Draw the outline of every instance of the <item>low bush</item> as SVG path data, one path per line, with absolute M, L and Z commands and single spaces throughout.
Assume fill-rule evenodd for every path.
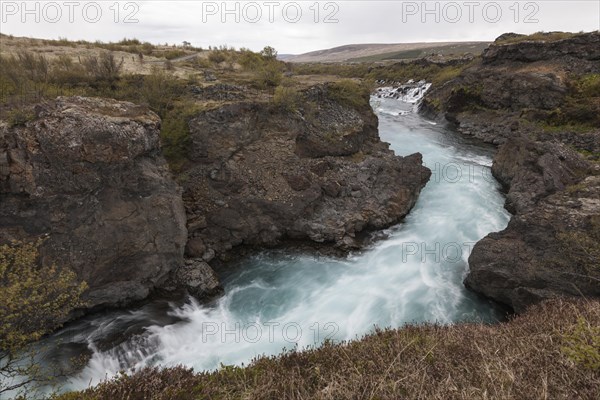
M 292 112 L 296 110 L 300 100 L 300 96 L 296 89 L 292 87 L 286 86 L 278 86 L 275 90 L 273 98 L 273 102 L 275 106 L 284 111 Z
M 353 80 L 342 80 L 328 85 L 328 97 L 337 102 L 356 109 L 362 109 L 369 106 L 369 95 L 371 91 L 367 85 Z
M 38 249 L 42 241 L 33 242 L 16 242 L 0 245 L 0 322 L 0 376 L 0 398 L 6 392 L 19 389 L 26 383 L 42 383 L 52 378 L 43 371 L 35 360 L 36 350 L 27 348 L 28 344 L 39 339 L 59 327 L 73 309 L 83 306 L 80 297 L 87 287 L 85 283 L 78 282 L 76 274 L 65 267 L 39 265 L 38 260 L 39 256 Z M 25 376 L 31 381 L 18 379 Z
M 280 62 L 276 61 L 271 61 L 263 64 L 256 73 L 254 83 L 255 86 L 260 89 L 264 89 L 273 88 L 281 84 L 283 77 L 282 66 Z

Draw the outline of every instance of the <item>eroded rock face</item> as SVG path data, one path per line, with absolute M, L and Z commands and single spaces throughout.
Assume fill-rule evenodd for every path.
M 180 190 L 170 175 L 165 161 L 160 152 L 159 132 L 160 120 L 154 113 L 133 104 L 111 100 L 75 97 L 58 99 L 35 107 L 37 117 L 25 126 L 9 128 L 5 123 L 0 129 L 0 240 L 25 239 L 46 235 L 41 251 L 42 262 L 68 266 L 90 285 L 86 297 L 88 307 L 119 306 L 147 297 L 150 291 L 165 280 L 169 273 L 183 264 L 183 254 L 187 236 L 185 213 Z
M 509 140 L 498 149 L 492 168 L 493 175 L 508 189 L 505 207 L 514 214 L 506 229 L 500 232 L 490 234 L 475 245 L 469 259 L 470 271 L 465 281 L 466 286 L 477 292 L 510 306 L 517 312 L 522 312 L 530 305 L 546 299 L 561 296 L 600 296 L 600 169 L 565 144 L 554 142 L 539 142 L 523 137 Z
M 277 245 L 287 240 L 306 240 L 322 243 L 332 243 L 342 248 L 354 247 L 354 238 L 358 232 L 386 227 L 397 222 L 408 213 L 430 176 L 430 171 L 423 166 L 420 154 L 398 158 L 377 135 L 377 119 L 365 101 L 366 108 L 358 110 L 327 100 L 327 86 L 318 86 L 304 93 L 304 104 L 311 103 L 311 107 L 303 106 L 296 112 L 274 109 L 270 104 L 252 103 L 235 103 L 202 113 L 190 122 L 193 164 L 181 176 L 188 219 L 189 241 L 187 247 L 187 255 L 210 261 L 216 256 L 222 258 L 238 246 L 260 247 Z
M 506 208 L 514 215 L 505 230 L 490 234 L 476 244 L 469 259 L 470 271 L 464 283 L 473 290 L 505 304 L 520 312 L 530 305 L 545 299 L 564 295 L 600 297 L 600 171 L 596 162 L 600 148 L 600 129 L 591 127 L 587 130 L 566 128 L 545 130 L 541 127 L 554 115 L 578 106 L 583 118 L 587 118 L 599 98 L 589 93 L 587 99 L 573 98 L 567 80 L 600 72 L 600 34 L 593 32 L 554 42 L 522 42 L 511 44 L 493 44 L 483 55 L 482 62 L 466 69 L 458 78 L 429 92 L 422 110 L 430 116 L 448 120 L 462 133 L 499 145 L 491 171 L 507 190 Z M 437 109 L 432 104 L 442 104 Z
M 476 137 L 490 143 L 501 145 L 509 139 L 519 137 L 527 130 L 527 135 L 538 137 L 541 141 L 556 140 L 595 152 L 600 152 L 600 129 L 593 132 L 546 131 L 541 127 L 552 117 L 567 111 L 564 106 L 577 109 L 578 105 L 566 104 L 572 89 L 569 85 L 569 78 L 600 73 L 600 33 L 592 32 L 553 42 L 527 41 L 511 44 L 494 43 L 483 53 L 481 62 L 466 68 L 458 77 L 443 85 L 431 88 L 420 109 L 430 117 L 451 122 L 459 132 Z M 443 105 L 437 109 L 434 104 Z
M 492 175 L 508 189 L 505 207 L 514 214 L 523 212 L 532 207 L 541 199 L 557 192 L 565 190 L 568 186 L 576 184 L 590 172 L 590 165 L 582 156 L 572 149 L 562 144 L 555 142 L 536 142 L 523 137 L 519 137 L 511 140 L 502 145 L 495 156 L 492 168 Z
M 483 54 L 483 62 L 487 64 L 500 64 L 510 62 L 525 62 L 548 61 L 554 60 L 558 58 L 568 61 L 571 59 L 580 59 L 592 61 L 600 60 L 600 34 L 593 32 L 585 35 L 577 35 L 567 39 L 552 41 L 524 41 L 511 44 L 493 45 L 487 48 Z M 495 41 L 498 42 L 511 36 L 503 35 Z
M 600 296 L 600 176 L 590 176 L 577 185 L 544 198 L 534 206 L 514 216 L 505 230 L 487 236 L 475 245 L 469 259 L 470 272 L 465 281 L 467 287 L 512 307 L 517 312 L 522 312 L 530 305 L 546 299 L 561 296 Z

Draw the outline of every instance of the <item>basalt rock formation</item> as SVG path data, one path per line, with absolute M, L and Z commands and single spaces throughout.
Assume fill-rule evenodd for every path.
M 600 169 L 597 162 L 600 149 L 600 91 L 595 83 L 600 72 L 600 33 L 594 32 L 551 41 L 530 41 L 525 39 L 514 43 L 498 40 L 484 52 L 480 61 L 467 68 L 456 78 L 429 92 L 420 110 L 430 117 L 447 121 L 461 133 L 473 136 L 499 146 L 491 171 L 507 190 L 506 208 L 514 215 L 506 229 L 489 235 L 476 244 L 469 259 L 470 272 L 464 283 L 473 290 L 507 305 L 519 313 L 530 305 L 545 299 L 564 295 L 600 297 Z
M 125 305 L 145 298 L 156 287 L 162 284 L 171 272 L 182 266 L 187 233 L 185 213 L 180 189 L 171 177 L 166 163 L 160 151 L 160 118 L 145 108 L 128 103 L 111 100 L 75 97 L 61 98 L 35 106 L 35 118 L 22 126 L 9 127 L 5 122 L 0 125 L 0 240 L 26 240 L 46 236 L 40 250 L 42 263 L 71 267 L 89 286 L 85 299 L 89 308 Z
M 560 143 L 534 142 L 524 138 L 509 141 L 501 146 L 494 162 L 492 170 L 494 176 L 508 188 L 506 206 L 514 215 L 506 229 L 489 235 L 476 244 L 469 259 L 470 272 L 465 281 L 467 287 L 510 306 L 517 312 L 523 311 L 530 305 L 545 299 L 563 295 L 594 297 L 600 295 L 600 168 L 586 161 L 575 151 Z
M 553 42 L 526 41 L 506 44 L 499 43 L 490 45 L 483 53 L 481 59 L 467 68 L 456 78 L 442 85 L 432 87 L 423 102 L 420 110 L 429 117 L 452 123 L 461 134 L 473 136 L 487 142 L 500 145 L 510 138 L 519 136 L 526 132 L 528 136 L 543 141 L 559 141 L 581 149 L 589 149 L 593 152 L 600 152 L 600 140 L 597 133 L 600 129 L 600 105 L 597 93 L 578 93 L 579 87 L 585 79 L 600 73 L 600 32 L 592 32 Z M 568 125 L 585 123 L 599 129 L 582 131 Z M 564 124 L 563 129 L 543 129 L 549 123 Z
M 236 102 L 201 113 L 191 121 L 191 163 L 181 176 L 188 221 L 189 240 L 186 251 L 188 256 L 210 261 L 216 256 L 224 260 L 235 248 L 274 246 L 296 240 L 330 244 L 346 249 L 356 247 L 355 237 L 362 231 L 387 227 L 397 222 L 408 213 L 430 176 L 430 171 L 423 166 L 420 153 L 405 157 L 396 156 L 378 137 L 377 119 L 368 105 L 368 94 L 364 95 L 362 107 L 349 106 L 330 99 L 328 85 L 319 85 L 305 91 L 297 109 L 293 110 L 279 108 L 267 103 Z

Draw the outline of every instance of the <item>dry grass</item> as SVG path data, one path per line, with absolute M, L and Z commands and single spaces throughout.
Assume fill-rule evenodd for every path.
M 516 36 L 512 37 L 496 42 L 498 44 L 507 44 L 523 42 L 528 41 L 536 41 L 551 42 L 570 38 L 578 35 L 578 33 L 566 32 L 538 32 L 528 35 Z
M 600 337 L 600 302 L 581 300 L 576 301 L 556 300 L 532 308 L 525 314 L 500 325 L 464 324 L 449 326 L 426 325 L 379 331 L 361 340 L 339 345 L 328 344 L 319 349 L 302 352 L 289 352 L 276 357 L 260 358 L 245 368 L 225 367 L 216 372 L 196 374 L 192 371 L 181 367 L 163 370 L 147 369 L 131 377 L 123 377 L 83 392 L 65 394 L 60 399 L 343 399 L 594 399 L 600 391 L 600 371 L 594 361 L 598 361 Z
M 141 74 L 146 75 L 151 74 L 154 66 L 164 66 L 165 61 L 174 57 L 194 53 L 169 46 L 155 45 L 151 53 L 144 51 L 134 51 L 135 45 L 129 46 L 113 43 L 93 43 L 81 41 L 77 42 L 64 40 L 48 40 L 19 37 L 12 37 L 4 35 L 0 37 L 0 56 L 15 56 L 20 52 L 26 51 L 38 55 L 42 55 L 47 58 L 49 62 L 53 62 L 61 57 L 68 57 L 76 64 L 89 57 L 98 57 L 103 53 L 109 51 L 122 63 L 123 73 L 130 74 Z M 194 69 L 177 64 L 174 72 L 176 76 L 184 77 L 190 73 L 194 73 Z M 204 52 L 201 57 L 207 57 L 208 52 Z M 143 56 L 138 55 L 142 52 Z

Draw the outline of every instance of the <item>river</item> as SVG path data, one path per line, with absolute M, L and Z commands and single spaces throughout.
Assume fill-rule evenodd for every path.
M 381 136 L 399 156 L 422 152 L 425 164 L 434 172 L 415 207 L 402 223 L 387 230 L 366 250 L 343 259 L 275 251 L 262 253 L 228 268 L 222 275 L 226 295 L 211 304 L 201 305 L 192 300 L 179 303 L 155 301 L 138 308 L 90 316 L 70 325 L 47 340 L 48 356 L 65 363 L 70 357 L 85 353 L 90 358 L 79 372 L 68 379 L 65 389 L 80 389 L 123 371 L 131 371 L 150 365 L 187 365 L 199 370 L 211 370 L 224 365 L 249 363 L 255 356 L 277 354 L 283 349 L 304 348 L 321 344 L 324 340 L 341 341 L 359 338 L 377 327 L 399 327 L 407 323 L 477 321 L 496 322 L 503 316 L 494 305 L 467 291 L 462 283 L 468 268 L 467 259 L 473 244 L 490 232 L 504 229 L 510 217 L 503 207 L 504 199 L 490 173 L 493 149 L 469 142 L 443 127 L 427 120 L 415 112 L 415 105 L 422 94 L 422 90 L 404 99 L 372 97 L 372 105 L 379 118 Z

